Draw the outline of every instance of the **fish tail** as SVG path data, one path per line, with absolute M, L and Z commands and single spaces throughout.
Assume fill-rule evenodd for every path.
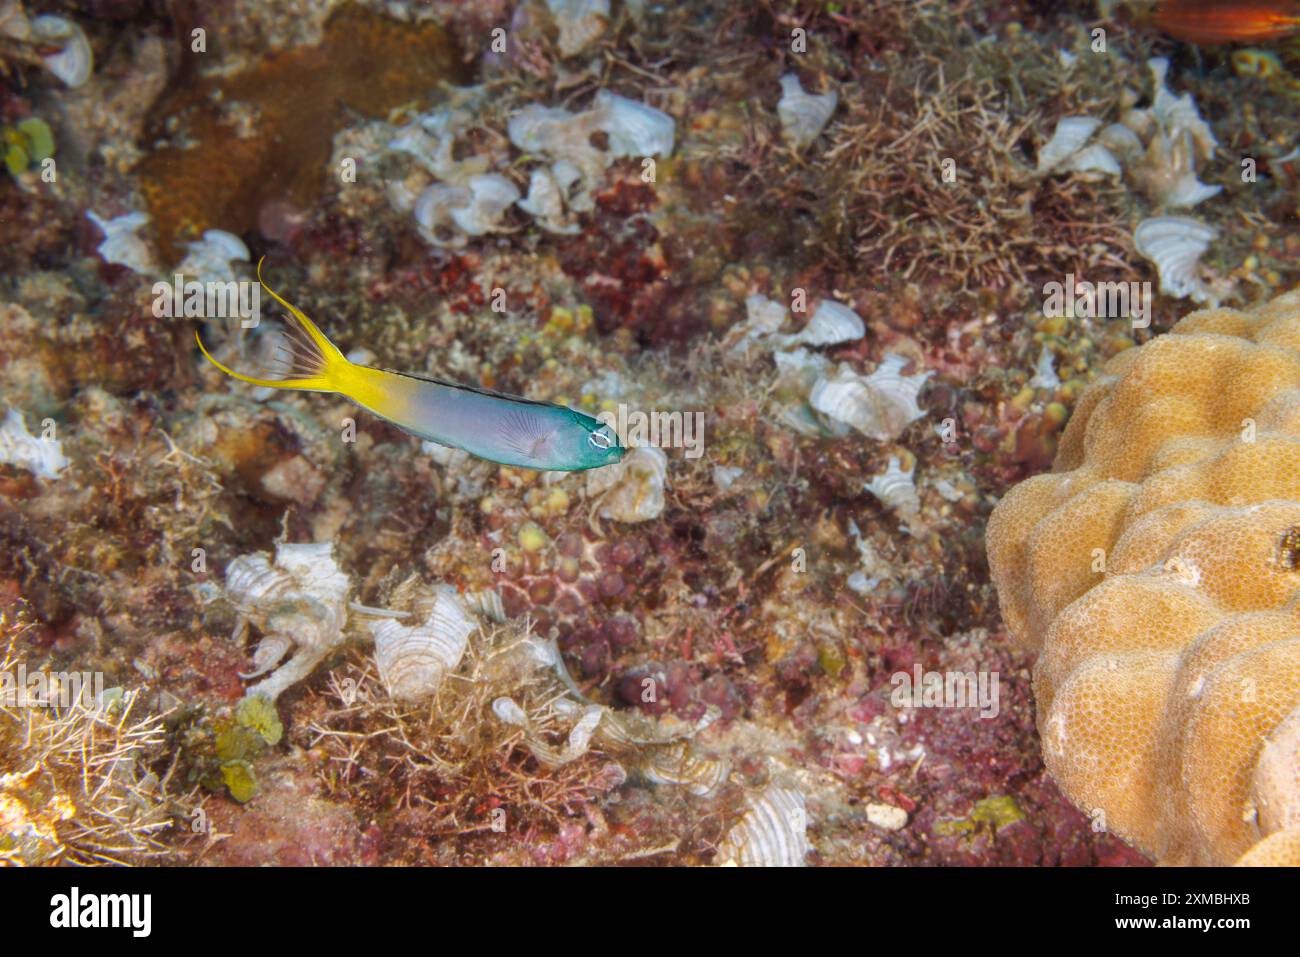
M 350 374 L 355 367 L 303 312 L 284 299 L 261 278 L 262 258 L 257 267 L 258 281 L 271 296 L 288 311 L 292 319 L 286 322 L 268 370 L 272 378 L 259 378 L 236 372 L 214 358 L 206 349 L 197 330 L 195 334 L 200 350 L 211 363 L 228 375 L 254 385 L 273 388 L 347 393 Z

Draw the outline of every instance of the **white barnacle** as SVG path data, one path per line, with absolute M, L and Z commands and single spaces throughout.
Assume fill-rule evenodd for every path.
M 248 691 L 274 700 L 286 689 L 309 675 L 321 661 L 343 642 L 343 629 L 347 620 L 347 596 L 351 583 L 334 560 L 331 544 L 278 544 L 273 562 L 262 552 L 236 557 L 226 567 L 225 594 L 240 614 L 234 638 L 240 640 L 251 622 L 263 635 L 253 655 L 254 669 L 249 678 L 271 673 Z M 275 666 L 288 652 L 288 659 Z
M 876 476 L 863 487 L 905 522 L 914 522 L 920 515 L 920 500 L 914 482 L 914 469 L 903 471 L 897 456 L 890 456 L 886 471 Z
M 592 135 L 600 130 L 603 111 L 590 110 L 576 114 L 562 108 L 545 107 L 539 104 L 530 104 L 511 116 L 507 124 L 507 132 L 512 144 L 525 153 L 545 158 L 550 162 L 550 175 L 567 209 L 573 212 L 584 212 L 594 208 L 593 189 L 612 161 L 608 153 L 592 144 Z
M 573 708 L 563 709 L 566 714 L 577 716 L 577 720 L 571 727 L 565 744 L 561 747 L 556 747 L 548 742 L 530 717 L 514 699 L 503 696 L 494 700 L 492 706 L 493 714 L 501 721 L 524 730 L 523 744 L 541 764 L 549 768 L 559 767 L 571 763 L 584 755 L 590 750 L 591 742 L 608 710 L 601 705 L 580 705 L 573 703 Z
M 471 199 L 470 191 L 463 186 L 441 183 L 434 183 L 427 187 L 418 197 L 413 208 L 414 217 L 422 235 L 429 243 L 437 245 L 463 245 L 465 237 L 455 231 L 451 210 L 468 206 Z
M 63 453 L 61 444 L 57 439 L 34 436 L 28 433 L 22 414 L 15 409 L 10 408 L 4 421 L 0 426 L 0 463 L 11 465 L 27 470 L 42 479 L 55 479 L 69 463 Z
M 452 152 L 455 140 L 450 136 L 440 140 L 432 136 L 418 124 L 413 123 L 400 129 L 386 146 L 390 151 L 404 153 L 415 158 L 434 176 L 446 177 L 454 167 L 452 160 Z
M 785 337 L 784 345 L 822 346 L 835 345 L 859 339 L 865 335 L 865 327 L 862 320 L 853 309 L 833 300 L 823 299 L 818 304 L 804 328 L 794 335 Z
M 863 376 L 846 367 L 833 377 L 822 377 L 814 384 L 808 402 L 814 410 L 831 419 L 845 424 L 878 441 L 893 441 L 911 423 L 925 414 L 917 402 L 917 397 L 929 376 L 929 372 L 905 377 L 901 372 L 909 360 L 893 353 L 887 355 L 871 375 Z
M 1141 140 L 1133 130 L 1120 123 L 1110 123 L 1097 136 L 1097 142 L 1104 147 L 1124 166 L 1132 165 L 1141 158 L 1144 148 Z
M 530 173 L 529 190 L 527 196 L 516 203 L 520 209 L 532 216 L 547 231 L 562 234 L 575 234 L 581 227 L 566 216 L 565 194 L 552 169 L 540 167 Z
M 1190 297 L 1197 302 L 1208 302 L 1212 297 L 1212 292 L 1201 276 L 1200 260 L 1218 234 L 1213 227 L 1187 217 L 1162 216 L 1145 220 L 1138 225 L 1134 233 L 1135 247 L 1140 254 L 1155 264 L 1160 280 L 1160 291 L 1178 298 Z
M 810 389 L 819 377 L 824 376 L 829 366 L 829 362 L 822 354 L 800 348 L 774 353 L 773 358 L 778 374 L 778 381 L 800 385 L 805 389 Z
M 577 134 L 595 132 L 592 118 L 585 114 L 576 114 L 560 107 L 548 107 L 536 103 L 526 105 L 511 116 L 507 122 L 507 134 L 512 144 L 525 153 L 540 154 L 563 154 L 577 150 L 586 151 L 596 149 L 586 142 L 573 142 Z
M 184 275 L 212 281 L 231 281 L 237 279 L 233 264 L 249 262 L 250 256 L 248 249 L 240 238 L 226 231 L 213 229 L 205 231 L 200 239 L 189 243 L 186 257 L 176 269 Z
M 496 174 L 480 174 L 468 178 L 464 184 L 432 183 L 416 199 L 413 211 L 422 235 L 433 245 L 463 246 L 467 236 L 479 236 L 501 229 L 500 221 L 507 209 L 521 197 L 517 189 L 507 178 Z
M 1056 389 L 1061 385 L 1061 381 L 1054 367 L 1052 351 L 1044 344 L 1041 351 L 1034 375 L 1030 380 L 1030 386 L 1034 388 L 1049 389 Z
M 595 97 L 593 110 L 599 117 L 599 124 L 609 139 L 609 150 L 612 156 L 619 158 L 633 157 L 637 158 L 653 156 L 668 157 L 673 153 L 675 137 L 675 122 L 672 117 L 662 111 L 626 97 L 615 94 L 607 90 L 600 90 Z
M 478 87 L 450 89 L 448 101 L 438 108 L 416 117 L 415 121 L 400 128 L 386 146 L 390 151 L 405 153 L 413 157 L 435 178 L 458 184 L 472 176 L 486 171 L 489 163 L 485 157 L 471 156 L 458 160 L 454 154 L 456 135 L 473 123 L 473 108 L 481 98 L 482 90 Z
M 1154 94 L 1150 114 L 1171 137 L 1185 131 L 1191 136 L 1200 159 L 1208 159 L 1217 147 L 1217 140 L 1208 124 L 1201 116 L 1191 94 L 1174 95 L 1166 84 L 1169 62 L 1166 58 L 1152 58 L 1148 63 L 1153 75 Z
M 785 138 L 796 148 L 801 148 L 815 141 L 831 118 L 838 104 L 838 94 L 834 89 L 824 94 L 809 94 L 804 91 L 797 75 L 789 72 L 780 78 L 782 95 L 776 106 Z
M 654 783 L 671 785 L 683 787 L 692 794 L 703 797 L 716 793 L 730 777 L 731 763 L 724 757 L 715 757 L 699 753 L 688 738 L 677 741 L 658 745 L 649 749 L 641 769 L 646 778 Z
M 606 30 L 610 14 L 610 0 L 546 0 L 547 6 L 558 31 L 557 47 L 561 56 L 566 58 L 580 53 L 598 39 Z
M 1134 179 L 1148 195 L 1162 205 L 1171 208 L 1184 208 L 1193 206 L 1220 193 L 1223 187 L 1206 185 L 1197 179 L 1194 141 L 1186 130 L 1171 136 L 1158 132 L 1148 146 L 1143 163 L 1134 171 Z
M 576 163 L 568 159 L 560 158 L 551 165 L 550 172 L 564 200 L 566 207 L 572 212 L 588 212 L 595 208 L 594 196 L 583 188 L 584 172 Z
M 1210 127 L 1201 116 L 1190 94 L 1175 96 L 1167 86 L 1168 60 L 1154 57 L 1149 63 L 1154 78 L 1154 93 L 1152 107 L 1142 110 L 1129 110 L 1121 120 L 1135 134 L 1147 137 L 1147 146 L 1141 160 L 1133 165 L 1132 174 L 1137 185 L 1160 205 L 1170 208 L 1191 207 L 1222 192 L 1222 187 L 1201 183 L 1197 177 L 1197 170 L 1213 156 L 1218 144 Z
M 665 487 L 667 480 L 667 458 L 662 449 L 647 446 L 630 449 L 621 461 L 586 473 L 586 491 L 589 497 L 598 498 L 601 517 L 620 522 L 633 523 L 652 520 L 662 513 L 665 502 Z
M 754 294 L 745 299 L 746 318 L 731 328 L 724 337 L 723 346 L 730 355 L 743 355 L 756 346 L 770 346 L 776 341 L 772 338 L 778 333 L 785 321 L 787 314 L 785 306 L 765 296 Z
M 1093 143 L 1086 146 L 1064 162 L 1060 167 L 1063 171 L 1085 173 L 1100 173 L 1119 176 L 1123 171 L 1119 162 L 1103 143 Z
M 1086 116 L 1070 116 L 1059 120 L 1052 136 L 1040 149 L 1037 161 L 1036 173 L 1041 176 L 1056 172 L 1103 173 L 1110 175 L 1120 175 L 1123 168 L 1108 144 L 1115 139 L 1112 135 L 1089 142 L 1100 125 L 1100 120 Z
M 593 189 L 615 158 L 645 158 L 672 154 L 675 138 L 675 120 L 664 112 L 634 100 L 601 89 L 589 109 L 576 114 L 563 108 L 530 104 L 513 114 L 507 122 L 507 133 L 513 145 L 525 153 L 548 161 L 550 169 L 530 174 L 529 196 L 519 206 L 541 220 L 543 227 L 558 232 L 572 232 L 572 223 L 561 214 L 591 211 L 594 207 Z M 606 133 L 608 148 L 602 148 L 592 143 L 593 133 Z
M 735 866 L 802 867 L 811 848 L 806 835 L 808 817 L 804 795 L 798 789 L 771 785 L 762 791 L 746 797 L 747 809 L 740 822 L 730 830 L 719 847 L 718 863 Z
M 87 217 L 104 233 L 104 240 L 97 246 L 97 252 L 106 263 L 126 266 L 136 273 L 150 275 L 156 271 L 156 264 L 151 251 L 143 238 L 136 233 L 151 220 L 147 213 L 137 212 L 105 220 L 92 210 L 87 210 Z
M 470 194 L 467 206 L 450 208 L 450 217 L 457 227 L 468 236 L 479 236 L 500 229 L 500 221 L 505 213 L 520 197 L 518 189 L 506 178 L 498 174 L 483 174 L 470 177 L 466 184 Z
M 1101 121 L 1087 116 L 1068 116 L 1058 121 L 1052 136 L 1039 150 L 1037 161 L 1037 171 L 1041 176 L 1056 169 L 1080 151 L 1100 125 Z
M 530 723 L 522 707 L 514 700 L 506 696 L 502 696 L 495 699 L 492 704 L 492 709 L 497 718 L 505 723 L 518 727 L 527 728 Z
M 800 347 L 787 351 L 776 352 L 773 356 L 777 371 L 776 388 L 806 396 L 827 373 L 829 362 L 822 354 Z M 782 405 L 774 416 L 780 424 L 805 437 L 818 439 L 848 435 L 851 427 L 841 421 L 815 411 L 806 399 Z
M 501 624 L 508 620 L 500 594 L 494 587 L 467 592 L 464 597 L 466 604 L 470 611 L 494 623 Z
M 276 668 L 292 648 L 292 641 L 284 636 L 271 634 L 264 636 L 255 649 L 252 656 L 253 662 L 253 670 L 247 673 L 241 672 L 240 677 L 247 680 L 263 676 Z
M 421 700 L 435 693 L 446 675 L 458 666 L 468 645 L 468 637 L 478 627 L 461 597 L 449 590 L 441 589 L 436 594 L 423 620 L 413 625 L 405 625 L 391 619 L 367 623 L 375 642 L 375 659 L 379 675 L 394 700 L 413 702 Z
M 41 15 L 30 21 L 30 36 L 40 42 L 58 47 L 58 52 L 42 57 L 45 67 L 69 88 L 76 88 L 85 84 L 93 71 L 93 55 L 85 33 L 76 23 L 58 15 Z

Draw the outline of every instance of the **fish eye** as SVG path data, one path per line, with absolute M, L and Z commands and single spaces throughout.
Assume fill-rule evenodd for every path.
M 607 425 L 589 433 L 589 441 L 592 446 L 598 449 L 605 450 L 611 448 L 615 443 L 614 438 Z

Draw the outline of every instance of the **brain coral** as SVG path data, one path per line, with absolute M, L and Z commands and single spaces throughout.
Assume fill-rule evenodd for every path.
M 1300 289 L 1248 312 L 1219 308 L 1191 313 L 1166 334 L 1116 356 L 1083 394 L 1061 442 L 1053 472 L 1021 482 L 999 503 L 988 524 L 987 548 L 1005 622 L 1014 638 L 1038 654 L 1033 678 L 1045 762 L 1062 789 L 1083 812 L 1165 864 L 1300 863 Z

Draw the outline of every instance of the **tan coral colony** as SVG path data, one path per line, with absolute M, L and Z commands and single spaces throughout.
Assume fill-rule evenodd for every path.
M 1015 486 L 997 506 L 988 524 L 987 549 L 1004 619 L 1012 637 L 1037 654 L 1034 684 L 1045 764 L 1068 797 L 1096 822 L 1165 864 L 1300 864 L 1300 288 L 1247 312 L 1215 308 L 1191 313 L 1166 334 L 1116 356 L 1082 395 L 1062 439 L 1054 469 Z

